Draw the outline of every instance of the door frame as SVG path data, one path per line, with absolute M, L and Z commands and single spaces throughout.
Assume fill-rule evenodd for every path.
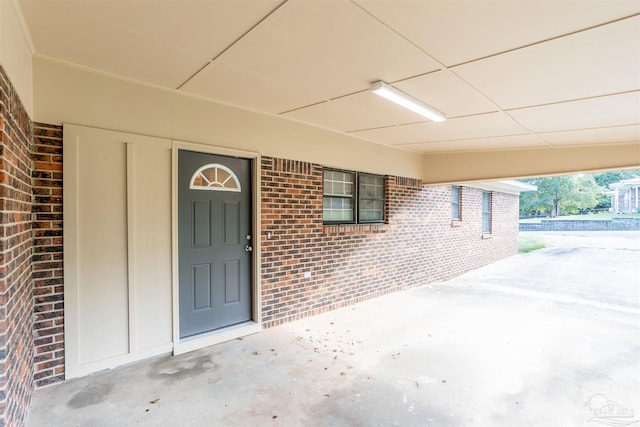
M 261 291 L 260 270 L 261 248 L 260 196 L 261 180 L 260 173 L 261 157 L 259 153 L 201 144 L 172 140 L 172 270 L 173 318 L 173 354 L 177 355 L 262 331 L 261 310 Z M 251 211 L 253 234 L 253 256 L 251 264 L 251 321 L 186 338 L 181 339 L 179 329 L 179 282 L 178 271 L 179 267 L 178 238 L 178 150 L 187 150 L 201 153 L 243 158 L 251 161 L 252 203 Z

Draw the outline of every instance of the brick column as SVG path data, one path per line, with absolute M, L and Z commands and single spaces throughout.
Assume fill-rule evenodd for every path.
M 38 123 L 34 123 L 33 219 L 34 253 L 33 260 L 35 353 L 34 358 L 34 381 L 38 387 L 64 380 L 64 345 L 63 238 L 62 187 L 63 183 L 62 144 L 62 127 Z
M 31 176 L 33 164 L 31 156 L 32 142 L 32 124 L 4 70 L 0 67 L 0 271 L 0 425 L 23 425 L 33 392 L 33 333 L 32 238 L 32 191 Z

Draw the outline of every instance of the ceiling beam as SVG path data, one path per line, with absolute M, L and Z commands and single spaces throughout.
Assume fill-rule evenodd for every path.
M 425 154 L 423 180 L 426 185 L 510 179 L 610 170 L 640 168 L 640 141 L 631 143 L 591 146 L 542 148 L 504 151 Z

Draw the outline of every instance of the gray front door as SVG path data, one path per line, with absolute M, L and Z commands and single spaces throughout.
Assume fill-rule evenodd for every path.
M 178 154 L 178 187 L 179 309 L 180 337 L 182 338 L 251 320 L 251 257 L 252 251 L 251 210 L 251 160 L 180 150 Z

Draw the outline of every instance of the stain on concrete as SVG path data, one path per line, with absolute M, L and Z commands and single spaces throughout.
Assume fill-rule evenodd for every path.
M 102 403 L 110 394 L 114 386 L 110 384 L 98 384 L 90 384 L 86 386 L 80 391 L 75 394 L 67 403 L 68 408 L 78 409 Z
M 206 374 L 219 369 L 219 365 L 211 361 L 211 356 L 207 355 L 195 356 L 181 356 L 164 358 L 156 362 L 149 371 L 148 377 L 155 379 L 161 379 L 171 383 L 192 377 Z
M 418 389 L 412 384 L 405 387 L 398 384 L 390 384 L 383 380 L 358 377 L 353 383 L 345 387 L 332 391 L 329 396 L 322 399 L 317 399 L 318 403 L 310 408 L 310 417 L 304 421 L 306 425 L 317 427 L 329 425 L 344 426 L 456 426 L 464 425 L 464 421 L 459 416 L 444 412 L 439 408 L 434 407 L 432 403 L 437 399 L 437 395 L 425 389 Z
M 582 251 L 582 250 L 586 248 L 570 247 L 553 247 L 555 248 L 550 248 L 543 252 L 541 252 L 545 255 L 555 257 L 562 257 L 571 255 L 575 255 Z

